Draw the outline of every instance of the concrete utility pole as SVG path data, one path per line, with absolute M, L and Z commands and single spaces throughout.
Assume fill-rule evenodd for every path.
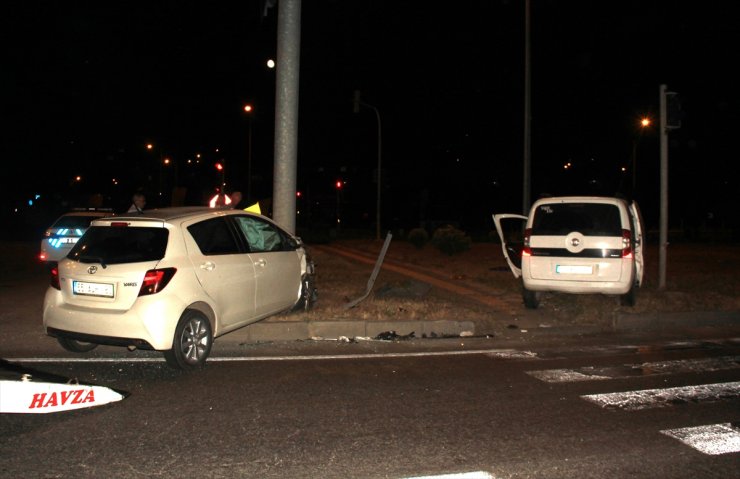
M 301 0 L 279 0 L 278 5 L 277 42 L 276 107 L 273 194 L 273 219 L 291 233 L 295 234 L 296 216 L 297 155 L 298 133 L 299 82 L 300 58 Z
M 531 202 L 531 86 L 530 59 L 531 55 L 530 50 L 530 0 L 525 0 L 525 61 L 524 84 L 524 142 L 523 165 L 523 215 L 528 215 Z

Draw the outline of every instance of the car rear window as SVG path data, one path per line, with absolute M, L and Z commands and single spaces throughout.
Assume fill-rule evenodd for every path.
M 599 203 L 551 203 L 539 205 L 535 210 L 532 225 L 532 235 L 566 235 L 575 231 L 579 232 L 586 236 L 622 236 L 622 228 L 619 209 L 615 204 Z
M 97 262 L 107 264 L 114 264 L 129 263 L 160 260 L 164 256 L 168 238 L 168 229 L 156 227 L 128 227 L 106 226 L 95 226 L 88 229 L 70 252 L 68 258 L 84 262 Z
M 92 216 L 82 216 L 76 215 L 74 216 L 64 216 L 60 218 L 54 223 L 53 228 L 66 228 L 70 229 L 81 228 L 87 228 L 93 220 L 98 219 L 102 216 L 98 215 Z

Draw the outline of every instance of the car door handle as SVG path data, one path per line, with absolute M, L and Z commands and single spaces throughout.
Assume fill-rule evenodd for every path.
M 210 262 L 206 262 L 200 265 L 200 268 L 207 271 L 211 271 L 215 269 L 216 265 L 215 263 L 208 261 Z
M 266 262 L 264 258 L 263 260 L 262 258 L 255 261 L 255 265 L 260 267 L 264 267 L 266 266 Z

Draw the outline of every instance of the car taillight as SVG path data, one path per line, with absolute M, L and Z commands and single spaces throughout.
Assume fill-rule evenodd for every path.
M 531 249 L 530 244 L 531 232 L 532 232 L 531 228 L 528 228 L 524 230 L 523 244 L 522 251 L 521 253 L 522 257 L 527 256 L 531 256 Z
M 627 259 L 633 258 L 632 257 L 631 234 L 630 230 L 626 230 L 622 229 L 622 250 L 621 257 Z
M 166 268 L 162 269 L 155 269 L 147 271 L 145 274 L 138 296 L 141 296 L 155 294 L 163 290 L 175 274 L 177 268 Z
M 50 269 L 50 286 L 58 290 L 61 290 L 60 285 L 58 266 L 52 266 Z

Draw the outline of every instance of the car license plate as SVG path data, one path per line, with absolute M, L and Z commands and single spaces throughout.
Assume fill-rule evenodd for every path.
M 94 283 L 77 281 L 73 281 L 73 290 L 74 294 L 112 298 L 114 297 L 114 289 L 113 284 L 101 283 Z
M 593 273 L 593 267 L 584 265 L 556 265 L 556 274 L 578 274 L 589 275 Z

